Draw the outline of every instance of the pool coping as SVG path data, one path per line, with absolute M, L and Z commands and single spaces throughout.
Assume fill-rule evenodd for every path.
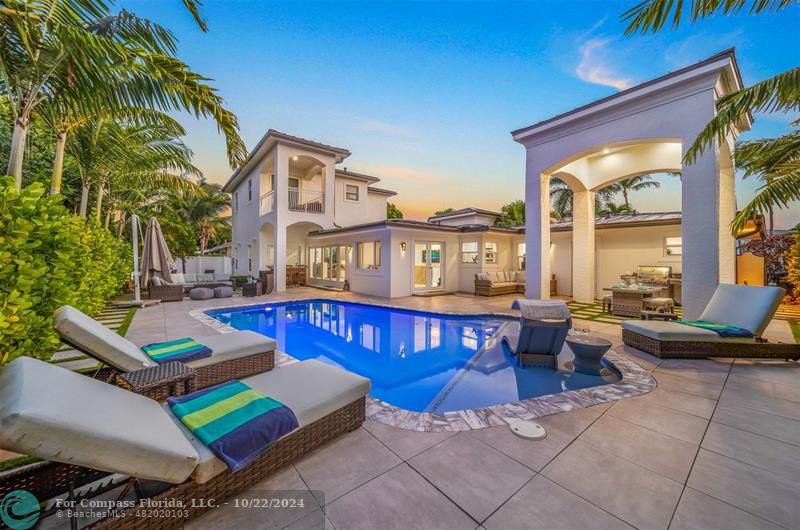
M 466 431 L 510 424 L 515 421 L 528 420 L 646 394 L 655 389 L 657 385 L 655 378 L 646 370 L 634 362 L 611 350 L 604 357 L 623 376 L 621 381 L 600 386 L 576 390 L 572 390 L 486 407 L 447 412 L 417 412 L 400 408 L 367 395 L 366 415 L 368 419 L 394 427 L 423 432 L 451 432 Z M 271 302 L 263 302 L 190 310 L 189 315 L 222 334 L 238 331 L 209 315 L 206 311 L 212 311 L 266 305 Z M 330 299 L 334 302 L 346 302 L 385 308 L 455 316 L 477 316 L 514 317 L 513 313 L 490 312 L 472 313 L 445 311 L 421 311 L 400 306 L 367 302 Z M 281 367 L 299 361 L 285 352 L 277 352 L 276 366 Z M 317 299 L 328 300 L 323 297 L 301 297 L 303 298 L 277 300 L 272 303 L 290 303 Z

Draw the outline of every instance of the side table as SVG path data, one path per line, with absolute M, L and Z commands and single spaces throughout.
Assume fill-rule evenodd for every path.
M 262 281 L 257 281 L 255 282 L 247 283 L 242 285 L 243 293 L 243 297 L 251 297 L 258 296 L 262 294 Z
M 642 310 L 640 313 L 640 320 L 658 320 L 671 321 L 678 320 L 678 316 L 676 314 L 654 310 Z
M 162 401 L 169 397 L 175 397 L 185 395 L 195 391 L 195 374 L 193 369 L 180 362 L 171 362 L 116 375 L 116 382 L 118 386 L 158 401 Z
M 612 345 L 611 341 L 589 335 L 578 335 L 572 334 L 567 336 L 566 342 L 574 354 L 574 359 L 573 363 L 576 372 L 596 376 L 600 375 L 603 368 L 601 361 L 602 358 Z

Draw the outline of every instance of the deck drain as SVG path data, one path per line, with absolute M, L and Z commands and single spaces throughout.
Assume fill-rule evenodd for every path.
M 546 431 L 541 425 L 533 421 L 516 421 L 510 424 L 510 428 L 513 433 L 522 438 L 530 440 L 540 440 L 546 438 Z

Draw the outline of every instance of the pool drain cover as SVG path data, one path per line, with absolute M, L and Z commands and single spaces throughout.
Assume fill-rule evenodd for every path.
M 513 433 L 525 439 L 532 440 L 540 440 L 546 438 L 546 430 L 539 424 L 532 421 L 517 421 L 510 424 L 510 428 Z

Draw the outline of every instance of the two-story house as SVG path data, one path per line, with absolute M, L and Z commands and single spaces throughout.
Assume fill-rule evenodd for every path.
M 346 265 L 344 251 L 339 245 L 309 247 L 308 233 L 386 220 L 387 200 L 396 193 L 371 186 L 381 180 L 376 177 L 338 169 L 337 165 L 351 154 L 348 150 L 269 130 L 250 154 L 245 165 L 231 176 L 222 190 L 232 195 L 232 252 L 235 274 L 257 276 L 260 270 L 273 267 L 275 276 L 275 291 L 285 291 L 287 267 L 301 266 L 306 268 L 309 283 L 341 287 L 346 279 Z

